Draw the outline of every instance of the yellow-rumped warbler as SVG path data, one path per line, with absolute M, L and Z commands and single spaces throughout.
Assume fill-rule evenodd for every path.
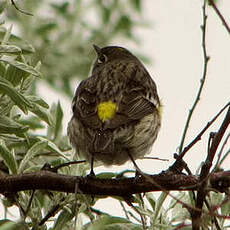
M 124 163 L 131 158 L 133 160 L 142 157 L 150 152 L 152 145 L 157 137 L 161 122 L 160 111 L 160 103 L 156 86 L 154 82 L 142 63 L 130 52 L 124 48 L 116 46 L 111 46 L 100 48 L 95 45 L 93 46 L 97 53 L 97 58 L 93 67 L 91 76 L 81 82 L 76 91 L 72 105 L 73 115 L 68 125 L 68 133 L 71 143 L 76 150 L 77 154 L 84 157 L 89 162 L 91 162 L 91 174 L 93 174 L 93 162 L 97 161 L 101 162 L 105 165 L 119 165 Z

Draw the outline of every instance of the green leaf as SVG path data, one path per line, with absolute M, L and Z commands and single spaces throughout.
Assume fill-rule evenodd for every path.
M 152 212 L 153 210 L 155 213 L 156 204 L 156 200 L 153 194 L 154 193 L 148 193 L 147 192 L 146 197 L 152 208 Z
M 12 152 L 6 147 L 5 143 L 1 138 L 0 141 L 0 155 L 3 159 L 6 165 L 9 169 L 12 175 L 13 174 L 17 174 L 17 163 L 14 155 L 13 152 Z
M 6 70 L 6 65 L 2 62 L 0 62 L 0 76 L 4 77 Z
M 0 116 L 0 133 L 13 134 L 21 134 L 27 131 L 29 128 L 28 126 L 24 126 L 16 122 L 8 117 L 4 116 Z
M 26 114 L 28 113 L 28 108 L 32 108 L 32 104 L 26 99 L 24 95 L 18 92 L 9 81 L 1 77 L 0 78 L 0 93 L 3 93 L 10 97 L 13 102 Z
M 121 30 L 126 31 L 130 31 L 133 24 L 129 16 L 125 15 L 121 15 L 121 16 L 118 21 L 116 26 L 116 30 L 119 31 L 123 31 Z
M 166 192 L 162 192 L 160 196 L 157 201 L 156 205 L 155 212 L 153 219 L 153 223 L 157 220 L 159 215 L 162 211 L 163 204 L 168 195 Z
M 102 9 L 103 20 L 104 24 L 108 24 L 110 20 L 112 11 L 113 9 L 109 7 L 105 7 L 105 5 Z
M 19 173 L 22 173 L 25 169 L 26 166 L 28 162 L 38 154 L 43 151 L 47 147 L 48 143 L 47 141 L 43 140 L 41 141 L 40 141 L 36 143 L 29 149 L 24 157 L 21 162 L 19 168 Z
M 99 173 L 95 176 L 98 178 L 106 179 L 110 179 L 116 177 L 117 175 L 117 173 L 109 172 L 101 172 L 103 173 Z
M 21 54 L 22 52 L 22 51 L 19 47 L 12 45 L 0 45 L 0 54 Z
M 141 230 L 143 229 L 141 225 L 134 224 L 132 223 L 128 220 L 124 218 L 109 216 L 105 215 L 101 215 L 99 218 L 88 225 L 87 230 L 123 230 L 127 229 L 132 230 Z
M 37 103 L 36 104 L 41 106 L 47 109 L 49 109 L 49 105 L 41 98 L 38 96 L 33 95 L 29 95 L 25 97 L 27 98 L 27 99 L 33 103 Z
M 56 4 L 57 3 L 52 3 L 51 5 L 57 12 L 59 14 L 63 15 L 67 13 L 68 12 L 68 8 L 70 4 L 71 3 L 66 2 L 62 2 L 64 3 L 60 3 Z
M 40 34 L 39 35 L 43 34 L 44 35 L 51 31 L 57 27 L 57 23 L 53 22 L 48 22 L 50 23 L 47 23 L 43 25 L 42 25 L 38 28 L 36 29 L 36 33 Z
M 7 29 L 5 29 L 5 34 L 4 32 L 3 37 L 1 43 L 3 45 L 7 43 L 8 43 L 9 39 L 10 38 L 13 25 L 9 25 L 11 26 Z
M 21 49 L 23 54 L 30 54 L 35 52 L 35 50 L 31 44 L 30 44 L 26 41 L 25 41 L 19 37 L 15 35 L 11 34 L 9 38 L 8 39 L 8 43 L 12 44 L 10 45 L 15 45 Z M 2 41 L 4 38 L 6 31 L 7 31 L 5 27 L 0 27 L 0 40 Z
M 59 100 L 56 108 L 56 120 L 55 125 L 54 136 L 55 140 L 61 133 L 62 129 L 62 125 L 63 113 L 60 103 L 60 102 Z
M 142 1 L 140 0 L 130 0 L 131 5 L 133 6 L 136 11 L 141 12 L 142 7 L 141 3 L 142 5 Z
M 227 200 L 228 200 L 228 202 L 224 202 L 222 206 L 221 204 L 221 214 L 224 215 L 229 215 L 230 213 L 230 203 L 229 198 L 226 194 L 224 199 Z
M 47 146 L 49 150 L 57 153 L 65 159 L 69 161 L 68 157 L 65 156 L 56 145 L 56 144 L 42 137 L 38 137 L 39 140 L 43 141 L 47 141 L 48 145 Z
M 7 5 L 7 0 L 1 0 L 0 3 L 0 14 L 2 14 L 5 9 Z
M 15 86 L 16 86 L 20 83 L 22 79 L 24 79 L 30 75 L 30 73 L 24 71 L 12 65 L 8 65 L 5 75 L 5 78 L 9 81 Z M 21 60 L 20 56 L 18 59 Z
M 53 230 L 62 230 L 65 226 L 74 216 L 72 212 L 70 212 L 66 209 L 65 209 L 63 210 L 62 210 L 58 216 L 58 217 L 55 222 L 55 224 Z
M 14 230 L 23 229 L 23 226 L 19 224 L 12 221 L 6 220 L 1 220 L 0 225 L 0 230 Z M 2 222 L 4 221 L 5 223 Z
M 39 105 L 33 102 L 32 103 L 33 106 L 29 108 L 30 111 L 36 115 L 41 119 L 47 123 L 49 125 L 51 125 L 53 123 L 52 120 L 51 115 L 50 117 L 49 111 L 45 109 Z
M 18 122 L 24 126 L 29 126 L 29 129 L 34 130 L 39 129 L 43 129 L 45 127 L 41 122 L 41 121 L 38 117 L 34 116 L 30 116 L 30 117 L 25 118 L 27 119 L 20 119 Z
M 31 66 L 28 65 L 22 62 L 16 61 L 17 60 L 12 60 L 9 58 L 5 56 L 4 56 L 0 58 L 0 61 L 2 61 L 15 67 L 24 71 L 33 75 L 37 77 L 41 77 L 42 75 L 41 73 Z

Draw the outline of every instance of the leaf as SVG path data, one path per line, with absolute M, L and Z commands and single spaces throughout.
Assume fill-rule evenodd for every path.
M 229 215 L 230 213 L 230 203 L 229 198 L 226 194 L 224 198 L 224 199 L 229 201 L 226 202 L 222 204 L 224 205 L 221 205 L 221 214 L 224 215 Z
M 121 15 L 121 16 L 118 21 L 116 26 L 116 30 L 119 31 L 130 31 L 132 27 L 133 24 L 129 16 L 125 15 Z
M 22 90 L 26 91 L 31 85 L 34 86 L 32 85 L 34 81 L 35 76 L 34 78 L 34 76 L 30 74 L 27 78 L 24 79 L 21 85 Z M 39 71 L 41 66 L 41 62 L 39 61 L 34 68 Z
M 5 33 L 3 34 L 3 38 L 1 42 L 2 45 L 6 44 L 8 41 L 11 35 L 11 30 L 12 32 L 13 25 L 12 25 L 7 29 L 5 29 Z
M 24 71 L 20 69 L 19 69 L 12 65 L 8 65 L 5 75 L 5 78 L 9 81 L 15 86 L 17 86 L 22 80 L 23 79 L 24 79 L 30 75 L 30 73 Z M 19 58 L 16 58 L 20 60 L 21 60 L 20 56 Z
M 47 123 L 49 125 L 51 125 L 53 123 L 52 120 L 51 115 L 50 117 L 49 111 L 48 111 L 39 105 L 33 102 L 32 103 L 33 106 L 29 108 L 29 112 L 30 111 L 36 115 L 41 119 Z
M 42 75 L 41 73 L 31 66 L 28 65 L 22 62 L 21 62 L 14 60 L 10 60 L 12 59 L 5 57 L 7 56 L 4 56 L 0 58 L 0 61 L 2 61 L 11 65 L 26 72 L 31 74 L 37 77 L 41 77 Z
M 17 163 L 14 155 L 13 152 L 12 152 L 6 147 L 5 143 L 1 138 L 0 141 L 0 154 L 4 161 L 6 165 L 9 169 L 12 175 L 13 174 L 17 174 Z
M 4 77 L 6 69 L 6 65 L 2 62 L 0 62 L 0 76 Z
M 27 131 L 29 128 L 28 126 L 24 126 L 16 122 L 8 117 L 4 116 L 0 116 L 0 133 L 13 134 L 21 134 Z
M 111 18 L 112 12 L 113 9 L 110 7 L 104 7 L 106 6 L 102 7 L 102 14 L 103 18 L 102 16 L 104 24 L 108 24 Z
M 49 148 L 52 152 L 53 151 L 57 153 L 65 159 L 69 161 L 68 157 L 65 156 L 59 149 L 56 145 L 56 144 L 42 137 L 38 137 L 39 140 L 43 141 L 47 141 L 48 145 L 47 144 L 48 150 Z
M 42 151 L 47 147 L 48 143 L 47 141 L 43 140 L 41 141 L 40 141 L 36 143 L 29 149 L 24 157 L 21 162 L 19 168 L 19 173 L 22 173 L 25 169 L 26 166 L 29 161 Z
M 152 208 L 152 212 L 153 210 L 155 213 L 156 204 L 156 200 L 154 196 L 153 197 L 153 193 L 148 193 L 147 192 L 146 197 Z
M 27 117 L 26 119 L 20 119 L 18 122 L 24 126 L 29 126 L 29 129 L 34 130 L 38 129 L 42 129 L 46 127 L 41 123 L 41 121 L 38 117 L 34 116 L 29 116 L 31 117 Z
M 49 109 L 49 106 L 43 99 L 38 96 L 33 95 L 29 95 L 25 97 L 30 101 L 39 105 L 47 109 Z
M 55 224 L 53 230 L 62 230 L 69 221 L 74 217 L 73 213 L 68 211 L 67 209 L 63 209 L 58 216 L 58 217 L 55 222 Z
M 7 0 L 1 0 L 0 3 L 0 14 L 2 14 L 5 9 L 7 5 Z
M 3 230 L 14 230 L 23 229 L 23 226 L 19 224 L 12 221 L 10 221 L 6 219 L 7 220 L 0 220 L 0 229 Z M 2 222 L 4 221 L 5 223 Z
M 49 23 L 42 25 L 38 28 L 36 29 L 36 33 L 40 34 L 39 35 L 43 34 L 44 35 L 56 28 L 57 28 L 57 23 L 53 22 L 49 22 Z
M 30 44 L 26 41 L 25 41 L 19 37 L 15 35 L 11 34 L 9 38 L 8 37 L 8 41 L 11 45 L 15 45 L 21 49 L 23 54 L 30 54 L 35 52 L 35 50 L 31 44 Z M 6 31 L 7 31 L 5 27 L 0 27 L 0 40 L 2 41 L 5 35 Z
M 60 102 L 59 100 L 56 108 L 56 120 L 55 125 L 54 136 L 55 140 L 61 133 L 62 129 L 62 125 L 63 113 L 60 103 Z
M 28 113 L 28 108 L 32 108 L 32 104 L 26 99 L 24 95 L 18 92 L 9 81 L 1 77 L 0 78 L 0 93 L 3 93 L 10 97 L 13 102 L 26 114 Z
M 19 47 L 12 45 L 0 45 L 0 54 L 21 54 L 22 52 L 22 51 Z
M 141 3 L 142 5 L 142 1 L 140 0 L 130 0 L 131 5 L 133 6 L 136 11 L 141 12 L 142 7 Z
M 87 230 L 123 230 L 127 229 L 132 230 L 141 230 L 143 229 L 141 225 L 134 224 L 132 223 L 128 220 L 124 218 L 116 217 L 105 215 L 101 215 L 100 217 L 91 223 L 87 226 Z
M 158 218 L 159 215 L 162 211 L 163 204 L 168 195 L 166 192 L 161 192 L 161 194 L 157 201 L 156 205 L 155 212 L 153 219 L 153 223 L 155 223 L 155 222 Z
M 101 172 L 103 173 L 99 173 L 95 176 L 98 178 L 106 179 L 110 179 L 116 177 L 117 175 L 117 173 L 109 172 Z

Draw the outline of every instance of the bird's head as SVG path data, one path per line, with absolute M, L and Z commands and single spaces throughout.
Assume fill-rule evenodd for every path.
M 130 52 L 126 49 L 122 47 L 116 46 L 108 46 L 101 48 L 96 45 L 93 45 L 94 48 L 96 52 L 97 56 L 95 63 L 94 63 L 92 72 L 94 73 L 94 71 L 102 68 L 107 64 L 115 60 L 118 60 L 122 62 L 122 60 L 130 60 L 137 61 L 138 59 Z

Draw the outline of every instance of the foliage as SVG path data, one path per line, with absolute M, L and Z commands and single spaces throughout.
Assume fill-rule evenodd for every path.
M 34 16 L 29 18 L 24 15 L 19 13 L 11 7 L 8 12 L 8 16 L 18 28 L 23 39 L 30 41 L 37 51 L 33 57 L 33 64 L 41 60 L 43 64 L 41 68 L 42 73 L 46 76 L 45 80 L 59 92 L 62 92 L 72 98 L 73 90 L 71 87 L 72 80 L 77 78 L 82 79 L 87 77 L 94 54 L 93 49 L 88 48 L 95 44 L 103 46 L 110 44 L 118 37 L 129 40 L 138 41 L 134 35 L 133 28 L 139 25 L 138 21 L 141 17 L 141 0 L 131 0 L 126 3 L 127 7 L 123 7 L 123 1 L 111 0 L 113 1 L 93 0 L 55 1 L 47 1 L 25 0 L 20 2 L 20 7 L 28 11 L 33 12 Z
M 46 162 L 53 166 L 72 160 L 72 154 L 67 137 L 62 135 L 62 125 L 63 113 L 60 103 L 50 106 L 36 94 L 36 81 L 47 81 L 51 86 L 67 95 L 72 96 L 71 82 L 74 77 L 82 78 L 87 76 L 93 53 L 88 53 L 89 47 L 93 42 L 100 45 L 111 43 L 117 36 L 135 40 L 133 29 L 138 24 L 135 18 L 141 16 L 141 0 L 130 0 L 127 8 L 123 7 L 122 1 L 105 1 L 101 0 L 91 1 L 76 0 L 71 2 L 65 1 L 56 2 L 46 1 L 25 0 L 20 7 L 33 13 L 35 17 L 29 17 L 21 14 L 12 8 L 8 10 L 8 16 L 18 28 L 21 36 L 17 36 L 11 33 L 12 28 L 0 27 L 0 168 L 0 176 L 4 174 L 16 174 L 37 171 L 41 170 Z M 171 201 L 165 208 L 164 203 L 168 194 L 162 193 L 157 200 L 152 193 L 147 193 L 143 199 L 139 195 L 135 196 L 134 209 L 130 208 L 124 201 L 114 197 L 123 209 L 125 218 L 112 216 L 100 210 L 95 210 L 93 206 L 101 197 L 93 197 L 81 195 L 67 194 L 58 192 L 36 190 L 38 191 L 24 191 L 17 194 L 4 194 L 2 201 L 5 208 L 5 219 L 0 220 L 0 230 L 7 229 L 73 229 L 75 215 L 77 229 L 100 229 L 104 230 L 121 229 L 130 229 L 137 230 L 142 229 L 142 222 L 139 214 L 144 218 L 149 229 L 173 229 L 177 228 L 190 229 L 191 219 L 188 211 L 180 201 L 194 208 L 194 201 L 191 193 L 184 192 L 176 193 Z M 209 197 L 209 205 L 215 205 L 219 215 L 229 216 L 230 208 L 227 196 L 212 192 Z M 59 169 L 59 173 L 74 175 L 86 175 L 87 165 L 73 165 Z M 8 210 L 11 206 L 16 206 L 20 211 L 20 216 L 18 222 L 7 218 Z M 204 230 L 212 226 L 213 220 L 207 209 L 203 215 L 202 224 Z M 219 224 L 222 229 L 227 229 L 226 219 L 220 217 Z M 110 173 L 97 176 L 110 177 L 115 177 L 120 175 Z M 96 24 L 92 21 L 93 11 L 99 20 Z M 4 10 L 5 4 L 0 9 Z

